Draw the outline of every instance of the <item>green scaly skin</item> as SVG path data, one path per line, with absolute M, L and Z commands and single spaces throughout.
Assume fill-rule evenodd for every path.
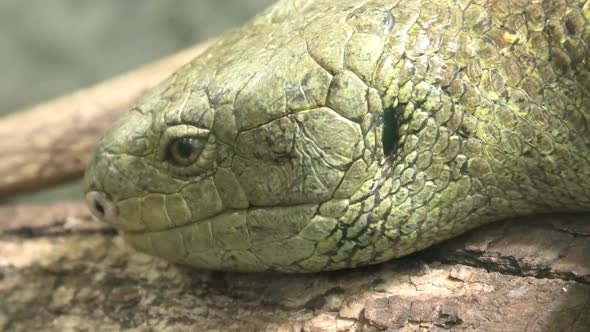
M 215 270 L 303 272 L 340 269 L 381 262 L 412 253 L 486 223 L 515 216 L 562 211 L 590 211 L 590 157 L 589 106 L 590 76 L 587 52 L 590 44 L 590 1 L 576 0 L 424 0 L 352 1 L 330 0 L 283 0 L 243 27 L 226 35 L 220 42 L 147 94 L 139 104 L 125 114 L 103 138 L 85 178 L 89 190 L 101 192 L 113 202 L 115 212 L 108 219 L 136 249 L 182 264 Z M 180 163 L 175 143 L 184 137 L 192 137 L 194 157 L 189 163 Z

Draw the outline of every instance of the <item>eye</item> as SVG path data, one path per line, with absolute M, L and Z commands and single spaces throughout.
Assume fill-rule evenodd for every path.
M 181 137 L 183 138 L 178 138 L 171 141 L 167 149 L 167 158 L 169 162 L 175 165 L 180 166 L 186 166 L 190 165 L 196 161 L 203 150 L 207 144 L 207 140 L 199 137 Z

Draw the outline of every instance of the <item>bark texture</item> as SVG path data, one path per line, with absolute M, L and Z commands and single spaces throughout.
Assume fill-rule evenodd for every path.
M 10 331 L 79 331 L 84 330 L 179 331 L 546 331 L 587 331 L 590 327 L 590 217 L 586 215 L 561 215 L 512 220 L 487 226 L 428 250 L 402 259 L 359 269 L 307 275 L 242 274 L 199 271 L 171 264 L 134 251 L 124 243 L 114 230 L 92 219 L 80 202 L 67 204 L 5 207 L 0 209 L 0 329 Z

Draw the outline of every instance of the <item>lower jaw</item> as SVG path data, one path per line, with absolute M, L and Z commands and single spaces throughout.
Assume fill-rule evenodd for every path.
M 299 235 L 302 228 L 306 226 L 317 212 L 319 204 L 305 204 L 286 207 L 257 208 L 229 211 L 225 211 L 213 217 L 171 228 L 157 231 L 138 232 L 134 231 L 122 231 L 122 235 L 129 244 L 139 251 L 177 263 L 205 269 L 248 272 L 259 271 L 306 272 L 295 266 L 297 262 L 313 255 L 316 243 Z

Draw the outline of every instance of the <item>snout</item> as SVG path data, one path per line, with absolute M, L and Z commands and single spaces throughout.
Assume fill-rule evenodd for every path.
M 86 203 L 90 211 L 98 220 L 112 224 L 115 220 L 117 216 L 117 207 L 110 195 L 104 191 L 104 187 L 99 179 L 104 177 L 102 173 L 97 173 L 104 167 L 100 167 L 99 163 L 100 159 L 95 155 L 85 173 L 84 181 L 85 183 L 85 197 Z

